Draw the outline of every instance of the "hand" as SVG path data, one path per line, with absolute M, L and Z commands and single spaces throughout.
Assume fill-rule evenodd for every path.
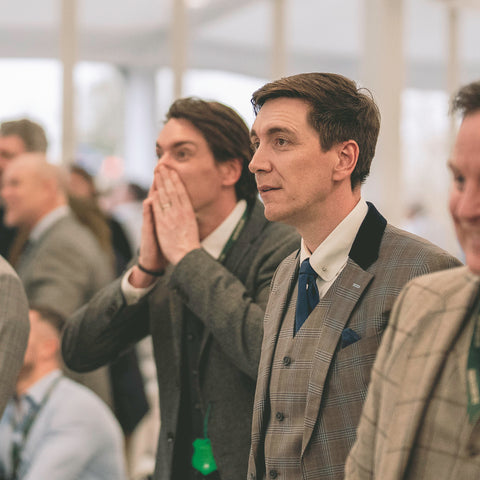
M 147 198 L 143 202 L 143 214 L 140 249 L 138 261 L 144 268 L 154 271 L 163 271 L 168 263 L 159 246 L 155 229 L 155 224 L 152 206 L 154 187 L 152 184 Z M 146 287 L 152 283 L 156 278 L 142 271 L 137 267 L 135 267 L 128 281 L 135 287 Z
M 192 204 L 184 185 L 176 171 L 158 164 L 154 172 L 154 189 L 152 193 L 152 208 L 158 244 L 166 259 L 175 266 L 188 252 L 200 247 L 198 226 Z

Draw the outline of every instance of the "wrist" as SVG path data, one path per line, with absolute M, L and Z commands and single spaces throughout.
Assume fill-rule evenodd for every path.
M 158 277 L 153 276 L 146 273 L 139 269 L 136 264 L 132 269 L 128 279 L 129 284 L 136 288 L 146 288 L 152 285 L 156 281 Z
M 158 277 L 163 276 L 164 273 L 164 269 L 161 269 L 155 270 L 147 268 L 140 263 L 141 262 L 137 260 L 137 264 L 136 265 L 139 270 L 144 273 L 150 276 L 154 277 Z

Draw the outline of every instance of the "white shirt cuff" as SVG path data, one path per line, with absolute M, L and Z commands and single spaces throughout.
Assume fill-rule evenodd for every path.
M 124 296 L 127 305 L 131 305 L 136 303 L 143 297 L 153 289 L 156 284 L 156 281 L 149 286 L 144 288 L 139 288 L 134 286 L 130 284 L 128 280 L 132 272 L 133 268 L 132 266 L 124 275 L 121 282 L 121 290 Z

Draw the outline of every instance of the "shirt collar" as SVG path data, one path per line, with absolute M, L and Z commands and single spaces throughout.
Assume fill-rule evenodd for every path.
M 225 245 L 245 211 L 247 207 L 247 202 L 243 199 L 238 201 L 234 209 L 220 225 L 201 242 L 202 247 L 213 257 L 217 260 L 219 258 Z
M 56 208 L 41 218 L 39 222 L 35 225 L 30 234 L 29 240 L 33 242 L 37 241 L 43 234 L 46 231 L 55 223 L 62 218 L 67 216 L 70 211 L 68 205 L 63 205 Z
M 44 397 L 54 381 L 63 374 L 59 369 L 56 369 L 46 375 L 35 383 L 29 388 L 25 394 L 27 396 L 37 405 L 40 405 Z
M 368 211 L 368 206 L 364 200 L 361 198 L 355 207 L 317 248 L 313 253 L 309 252 L 302 238 L 301 245 L 300 262 L 310 257 L 310 264 L 317 274 L 325 281 L 330 281 L 336 277 L 348 260 L 348 256 L 358 231 Z

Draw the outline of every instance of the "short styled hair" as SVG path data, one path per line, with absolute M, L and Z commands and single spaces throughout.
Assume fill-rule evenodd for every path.
M 364 182 L 370 171 L 371 163 L 375 153 L 376 144 L 380 127 L 380 112 L 370 92 L 363 88 L 358 88 L 355 82 L 339 74 L 327 73 L 304 73 L 282 78 L 266 84 L 254 92 L 251 101 L 256 115 L 268 100 L 285 97 L 302 99 L 310 105 L 308 120 L 312 127 L 318 132 L 321 148 L 325 152 L 341 142 L 352 140 L 356 141 L 359 147 L 359 155 L 356 167 L 351 175 L 351 184 L 353 188 Z
M 31 152 L 46 153 L 48 147 L 48 143 L 44 129 L 41 125 L 26 118 L 17 120 L 7 121 L 0 124 L 0 136 L 19 136 L 24 143 L 26 152 Z
M 470 114 L 480 111 L 480 81 L 476 81 L 461 87 L 453 98 L 451 104 L 451 114 L 459 113 L 463 118 Z
M 66 321 L 63 315 L 62 315 L 52 307 L 43 305 L 31 305 L 30 310 L 37 312 L 40 318 L 40 320 L 51 325 L 60 336 L 62 332 L 65 325 Z
M 257 192 L 255 178 L 248 168 L 252 155 L 249 130 L 242 118 L 231 108 L 221 103 L 214 101 L 207 101 L 192 97 L 177 99 L 170 107 L 166 115 L 166 121 L 173 119 L 186 119 L 199 131 L 205 139 L 217 163 L 221 163 L 234 159 L 239 159 L 242 165 L 241 175 L 235 186 L 236 194 L 238 199 L 246 199 L 249 203 L 256 198 Z

